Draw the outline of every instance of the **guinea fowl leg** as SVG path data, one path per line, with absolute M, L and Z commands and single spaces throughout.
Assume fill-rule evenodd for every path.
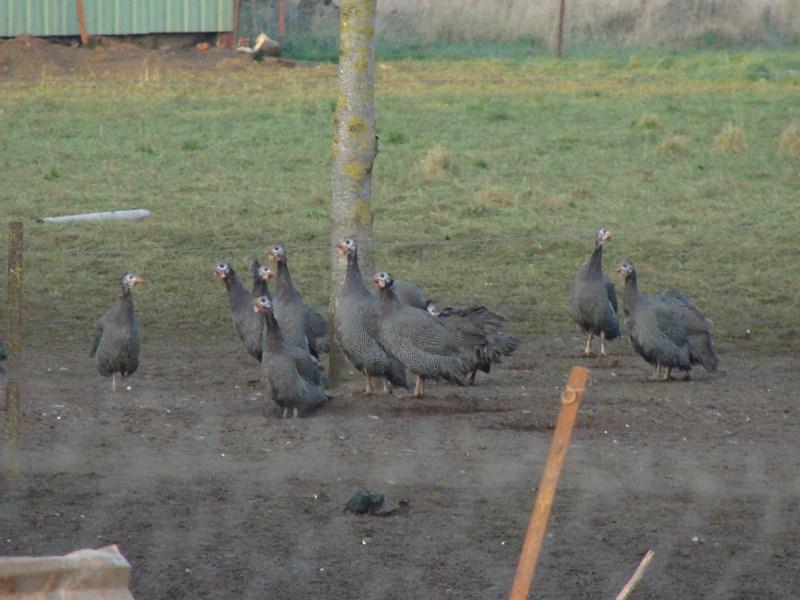
M 115 371 L 112 375 L 112 392 L 116 392 L 117 391 L 120 384 L 119 385 L 119 381 L 121 378 L 121 374 L 116 372 Z
M 671 373 L 672 369 L 671 368 L 667 368 L 666 370 L 666 374 L 664 378 L 665 381 L 669 381 L 673 378 L 671 378 Z
M 591 331 L 588 336 L 588 337 L 584 351 L 584 355 L 586 356 L 590 356 L 592 355 L 591 348 L 591 343 L 594 334 Z
M 367 375 L 367 382 L 365 390 L 365 394 L 368 395 L 372 395 L 374 392 L 373 384 L 371 375 Z
M 293 410 L 293 418 L 296 419 L 297 419 L 299 415 L 299 411 L 297 407 L 294 407 Z
M 384 394 L 391 395 L 392 393 L 392 389 L 388 381 L 389 380 L 384 379 L 383 382 L 383 390 Z
M 470 385 L 474 386 L 478 367 L 475 367 L 472 371 L 471 375 L 470 376 Z
M 651 379 L 656 381 L 660 379 L 660 363 L 657 362 L 654 368 L 654 371 L 652 377 L 651 375 Z
M 417 375 L 416 385 L 415 386 L 414 397 L 422 397 L 424 393 L 424 379 Z
M 601 330 L 600 337 L 600 356 L 607 356 L 604 345 L 605 341 L 605 332 Z
M 288 415 L 288 408 L 286 407 L 283 408 L 282 417 L 284 419 L 286 419 Z

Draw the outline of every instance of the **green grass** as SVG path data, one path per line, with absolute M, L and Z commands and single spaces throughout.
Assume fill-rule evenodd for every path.
M 676 286 L 688 293 L 714 319 L 720 338 L 740 338 L 750 328 L 753 344 L 799 348 L 800 318 L 794 296 L 800 274 L 798 199 L 800 161 L 779 151 L 781 131 L 800 118 L 797 77 L 753 78 L 753 64 L 777 73 L 800 63 L 800 51 L 666 53 L 640 56 L 573 58 L 560 63 L 550 59 L 392 62 L 379 66 L 377 102 L 380 149 L 374 172 L 376 266 L 417 282 L 444 304 L 485 301 L 512 316 L 516 332 L 557 334 L 575 331 L 566 311 L 568 282 L 591 251 L 593 231 L 603 224 L 616 234 L 607 251 L 607 269 L 622 258 L 634 261 L 646 292 Z M 285 243 L 296 283 L 313 304 L 325 303 L 328 284 L 328 211 L 332 105 L 337 95 L 334 65 L 313 69 L 253 69 L 219 80 L 184 77 L 145 84 L 133 81 L 67 82 L 4 86 L 0 98 L 0 159 L 2 216 L 22 218 L 26 227 L 26 316 L 31 337 L 63 335 L 88 344 L 94 319 L 117 294 L 117 281 L 126 269 L 142 270 L 147 281 L 136 297 L 148 338 L 173 337 L 178 326 L 184 335 L 231 334 L 223 288 L 211 275 L 212 263 L 226 258 L 240 269 L 272 243 Z M 139 207 L 154 211 L 149 221 L 61 225 L 39 224 L 35 219 L 50 215 Z M 728 122 L 743 127 L 748 145 L 741 153 L 717 153 L 713 140 Z M 448 155 L 448 167 L 430 178 L 424 175 L 423 159 L 436 146 Z M 681 139 L 663 152 L 665 140 Z

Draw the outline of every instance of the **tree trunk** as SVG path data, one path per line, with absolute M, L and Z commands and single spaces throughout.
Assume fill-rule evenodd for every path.
M 374 96 L 374 35 L 377 0 L 342 0 L 340 7 L 339 81 L 340 91 L 336 109 L 333 145 L 331 223 L 331 284 L 329 337 L 330 341 L 329 382 L 336 384 L 345 360 L 337 343 L 333 318 L 344 280 L 346 263 L 333 247 L 343 238 L 350 237 L 357 241 L 362 269 L 369 275 L 371 266 L 371 234 L 373 215 L 371 204 L 371 176 L 377 149 L 377 141 L 375 133 Z

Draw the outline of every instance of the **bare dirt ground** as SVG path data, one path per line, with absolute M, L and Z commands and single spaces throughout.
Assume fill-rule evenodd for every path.
M 115 38 L 93 38 L 90 48 L 73 47 L 68 44 L 23 35 L 12 39 L 0 40 L 0 81 L 25 81 L 64 77 L 142 79 L 157 79 L 173 73 L 189 74 L 230 73 L 251 68 L 254 63 L 250 56 L 227 49 L 213 46 L 204 51 L 197 51 L 191 44 L 192 40 L 181 39 L 160 41 L 144 36 L 136 43 Z M 301 64 L 315 64 L 268 57 L 263 60 L 264 65 L 279 65 L 292 67 Z M 161 45 L 157 47 L 147 47 L 143 44 L 149 41 Z
M 362 396 L 360 379 L 347 383 L 330 406 L 306 419 L 280 420 L 257 382 L 259 365 L 244 353 L 232 336 L 183 345 L 147 340 L 141 370 L 130 379 L 131 390 L 111 395 L 109 383 L 75 347 L 81 340 L 33 344 L 26 356 L 19 482 L 0 481 L 0 553 L 4 555 L 44 555 L 116 543 L 133 565 L 132 590 L 137 598 L 503 598 L 507 594 L 558 409 L 558 396 L 571 364 L 585 364 L 593 377 L 578 417 L 534 585 L 536 598 L 607 598 L 619 591 L 648 547 L 657 555 L 634 598 L 793 598 L 800 589 L 800 422 L 790 376 L 797 367 L 797 355 L 754 354 L 745 342 L 720 347 L 722 372 L 714 376 L 699 371 L 692 382 L 646 382 L 649 367 L 630 351 L 627 341 L 612 344 L 610 359 L 576 359 L 582 340 L 576 336 L 527 340 L 517 355 L 473 389 L 431 384 L 429 398 Z M 343 514 L 344 503 L 361 486 L 386 494 L 386 509 L 408 500 L 408 513 L 389 518 Z

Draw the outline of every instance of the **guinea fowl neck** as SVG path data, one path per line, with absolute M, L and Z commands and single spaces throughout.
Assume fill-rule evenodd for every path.
M 400 302 L 395 293 L 393 287 L 386 287 L 384 288 L 380 288 L 379 293 L 381 304 L 381 314 L 385 314 L 395 309 L 400 303 Z
M 626 275 L 623 296 L 623 305 L 627 311 L 640 299 L 640 292 L 638 288 L 637 276 L 635 271 L 632 271 Z
M 283 346 L 283 337 L 278 323 L 273 312 L 271 310 L 266 312 L 262 313 L 266 324 L 267 336 L 266 335 L 267 346 L 269 350 L 277 350 Z
M 289 270 L 285 259 L 277 262 L 276 291 L 276 295 L 280 298 L 286 300 L 299 296 L 293 284 Z
M 603 244 L 598 241 L 595 246 L 595 249 L 592 254 L 589 261 L 589 272 L 602 272 L 602 260 Z
M 366 287 L 363 281 L 358 262 L 357 251 L 347 255 L 347 266 L 344 287 L 346 289 L 353 289 L 362 288 L 366 291 Z

